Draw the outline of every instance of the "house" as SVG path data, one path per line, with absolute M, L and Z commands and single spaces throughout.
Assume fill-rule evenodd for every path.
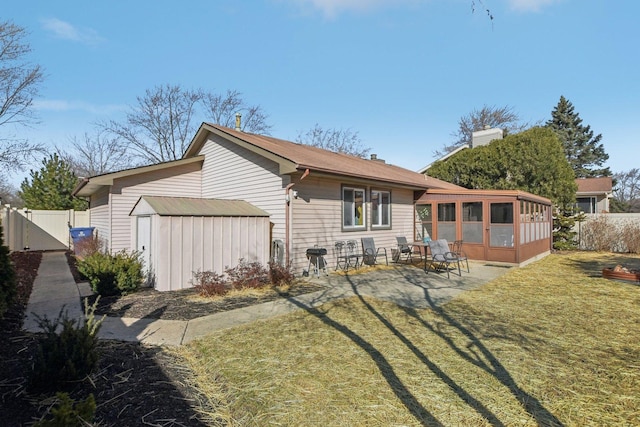
M 458 186 L 389 164 L 376 158 L 364 159 L 265 136 L 251 134 L 213 124 L 203 123 L 181 160 L 114 172 L 85 179 L 74 190 L 74 195 L 89 198 L 92 224 L 111 252 L 139 249 L 155 276 L 157 289 L 167 290 L 188 287 L 194 271 L 210 269 L 220 272 L 227 266 L 233 267 L 241 259 L 268 263 L 272 241 L 282 241 L 285 260 L 298 273 L 309 265 L 305 250 L 317 245 L 328 249 L 327 263 L 333 264 L 331 249 L 336 240 L 359 239 L 364 236 L 374 237 L 378 246 L 395 247 L 395 235 L 414 236 L 414 199 L 426 189 L 458 189 Z M 227 228 L 215 228 L 213 218 L 221 217 L 221 211 L 215 207 L 215 200 L 237 201 L 226 216 Z M 159 269 L 169 265 L 174 269 L 171 280 L 158 273 Z M 259 224 L 250 229 L 242 225 L 241 219 L 249 216 Z M 266 235 L 263 222 L 266 216 L 269 226 Z M 256 208 L 252 212 L 246 205 L 238 206 L 239 201 Z M 194 199 L 212 202 L 197 204 Z
M 168 290 L 189 287 L 194 273 L 199 270 L 222 271 L 237 264 L 241 258 L 265 264 L 275 256 L 274 247 L 283 247 L 282 262 L 290 264 L 297 275 L 309 267 L 306 250 L 317 247 L 328 249 L 326 260 L 330 267 L 336 264 L 332 249 L 336 241 L 375 237 L 376 247 L 396 247 L 396 236 L 405 236 L 409 239 L 422 238 L 425 224 L 416 211 L 416 201 L 420 201 L 422 210 L 433 199 L 434 213 L 442 209 L 435 200 L 441 196 L 462 204 L 463 200 L 477 201 L 477 196 L 458 186 L 387 163 L 373 155 L 365 159 L 266 136 L 251 134 L 213 124 L 203 123 L 180 160 L 115 172 L 85 179 L 74 190 L 74 195 L 89 198 L 92 224 L 111 252 L 137 249 L 142 253 L 157 289 Z M 441 231 L 452 227 L 436 215 L 432 237 L 461 238 L 470 225 L 463 222 L 466 205 L 460 205 L 455 215 L 448 204 L 444 219 L 454 222 L 453 234 Z M 508 200 L 498 198 L 502 208 L 511 202 L 510 219 L 525 213 L 524 200 L 532 200 L 545 206 L 525 211 L 538 218 L 550 217 L 547 200 L 523 193 L 508 195 Z M 489 201 L 479 209 L 487 209 L 485 225 L 474 210 L 475 225 L 504 231 L 511 226 L 515 248 L 520 248 L 520 225 L 491 214 L 497 208 Z M 494 244 L 492 234 L 481 234 L 480 243 L 469 241 L 469 248 Z M 531 256 L 549 252 L 550 237 L 543 247 Z M 481 259 L 487 259 L 484 249 L 473 252 Z M 522 263 L 521 257 L 506 257 L 513 262 Z M 541 222 L 535 227 L 542 228 L 549 222 Z M 538 238 L 548 235 L 540 232 Z
M 609 200 L 612 196 L 612 177 L 598 177 L 596 178 L 577 178 L 575 181 L 577 185 L 578 189 L 576 193 L 576 206 L 582 211 L 587 214 L 596 214 L 609 212 Z

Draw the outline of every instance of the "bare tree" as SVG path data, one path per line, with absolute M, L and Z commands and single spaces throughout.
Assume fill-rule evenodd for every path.
M 193 120 L 197 104 L 202 98 L 202 93 L 198 90 L 186 90 L 177 85 L 167 85 L 147 90 L 144 97 L 137 97 L 137 103 L 126 116 L 124 123 L 113 121 L 99 125 L 102 129 L 113 134 L 145 163 L 156 163 L 180 159 L 195 131 Z
M 527 123 L 522 123 L 518 114 L 513 111 L 513 107 L 507 106 L 501 107 L 489 106 L 485 105 L 480 109 L 475 109 L 470 113 L 460 118 L 458 124 L 458 130 L 451 135 L 456 139 L 451 145 L 444 145 L 442 150 L 438 150 L 434 153 L 438 156 L 448 153 L 459 147 L 470 144 L 473 132 L 485 129 L 485 127 L 499 127 L 507 134 L 520 132 L 531 126 Z
M 141 163 L 156 163 L 180 159 L 188 146 L 199 124 L 195 117 L 205 116 L 205 120 L 229 127 L 235 126 L 235 115 L 238 111 L 243 115 L 244 129 L 257 133 L 266 133 L 272 127 L 265 122 L 267 117 L 260 107 L 247 105 L 236 91 L 227 91 L 226 97 L 202 91 L 201 89 L 187 90 L 178 85 L 167 84 L 146 91 L 145 96 L 137 98 L 137 103 L 127 115 L 123 123 L 112 121 L 100 124 L 101 129 L 107 131 L 118 138 L 123 146 L 136 155 Z
M 27 140 L 19 138 L 8 129 L 16 129 L 16 126 L 27 126 L 37 122 L 33 109 L 33 100 L 38 95 L 39 85 L 43 79 L 42 71 L 39 65 L 31 65 L 25 58 L 31 51 L 30 45 L 24 41 L 26 31 L 10 22 L 0 22 L 0 130 L 0 174 L 22 169 L 36 156 L 44 152 L 44 147 L 40 144 L 31 143 Z
M 632 212 L 636 212 L 640 211 L 640 169 L 636 168 L 630 170 L 613 174 L 613 179 L 615 183 L 615 187 L 613 191 L 615 196 L 614 198 L 625 211 Z
M 23 202 L 18 193 L 18 190 L 14 186 L 9 183 L 5 182 L 0 182 L 0 206 L 2 205 L 9 204 L 13 207 L 17 207 L 19 208 L 23 206 Z
M 258 134 L 269 135 L 271 130 L 272 126 L 267 123 L 267 116 L 260 106 L 250 106 L 245 103 L 240 93 L 236 91 L 228 90 L 225 95 L 209 93 L 204 93 L 202 102 L 205 110 L 205 114 L 213 123 L 232 128 L 235 127 L 235 117 L 236 113 L 242 113 L 241 129 L 244 131 Z
M 74 137 L 70 140 L 72 151 L 64 150 L 58 147 L 57 150 L 59 156 L 69 164 L 76 175 L 82 177 L 94 176 L 136 166 L 135 164 L 127 153 L 127 146 L 122 144 L 119 138 L 111 136 L 105 132 L 101 131 L 97 131 L 93 137 L 86 132 L 81 139 Z
M 363 158 L 367 156 L 371 149 L 363 146 L 362 141 L 358 134 L 350 129 L 325 129 L 316 123 L 314 127 L 305 132 L 299 132 L 296 141 L 303 144 L 321 148 L 335 152 L 347 154 Z

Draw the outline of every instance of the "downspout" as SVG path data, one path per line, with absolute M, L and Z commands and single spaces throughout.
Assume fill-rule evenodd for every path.
M 285 188 L 285 256 L 286 264 L 287 268 L 290 264 L 291 259 L 290 254 L 291 245 L 290 238 L 291 233 L 290 229 L 291 223 L 291 218 L 292 214 L 290 212 L 292 208 L 290 204 L 291 198 L 289 193 L 291 189 L 296 183 L 291 182 Z M 310 174 L 310 169 L 306 169 L 299 181 L 300 181 Z

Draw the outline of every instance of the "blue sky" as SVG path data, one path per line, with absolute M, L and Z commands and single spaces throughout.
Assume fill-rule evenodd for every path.
M 326 128 L 348 128 L 358 132 L 364 144 L 385 161 L 415 170 L 433 161 L 434 151 L 451 142 L 460 117 L 484 106 L 510 106 L 527 122 L 547 121 L 561 94 L 571 101 L 585 123 L 601 134 L 613 173 L 639 167 L 637 158 L 640 130 L 640 27 L 640 2 L 629 0 L 612 2 L 581 0 L 475 0 L 476 10 L 472 12 L 472 0 L 319 0 L 113 1 L 109 2 L 67 1 L 25 1 L 4 3 L 1 17 L 27 29 L 32 50 L 30 60 L 43 66 L 46 78 L 36 105 L 42 123 L 23 133 L 34 141 L 65 147 L 71 137 L 91 133 L 97 120 L 120 119 L 146 90 L 166 83 L 223 93 L 228 89 L 240 91 L 248 103 L 261 105 L 269 115 L 273 136 L 291 140 L 317 123 Z M 488 18 L 481 3 L 491 10 L 494 20 Z

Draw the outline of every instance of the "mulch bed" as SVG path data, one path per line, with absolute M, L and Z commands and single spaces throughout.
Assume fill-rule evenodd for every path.
M 84 399 L 93 392 L 97 404 L 95 424 L 102 426 L 187 426 L 226 425 L 223 421 L 212 416 L 216 409 L 191 385 L 190 374 L 175 356 L 159 347 L 135 343 L 100 340 L 99 344 L 100 358 L 98 366 L 91 376 L 65 390 L 76 400 Z M 35 394 L 27 389 L 28 378 L 37 348 L 39 334 L 26 333 L 21 329 L 28 301 L 42 256 L 40 252 L 15 252 L 11 254 L 18 278 L 18 297 L 0 321 L 0 419 L 2 426 L 26 426 L 46 416 L 54 401 L 55 393 Z M 124 297 L 101 298 L 99 313 L 117 316 L 188 320 L 200 316 L 318 290 L 319 286 L 300 281 L 286 294 L 275 292 L 254 296 L 245 296 L 214 300 L 204 300 L 196 297 L 193 290 L 160 293 L 149 288 Z M 71 271 L 78 282 L 82 280 L 73 263 L 73 257 L 69 257 Z

